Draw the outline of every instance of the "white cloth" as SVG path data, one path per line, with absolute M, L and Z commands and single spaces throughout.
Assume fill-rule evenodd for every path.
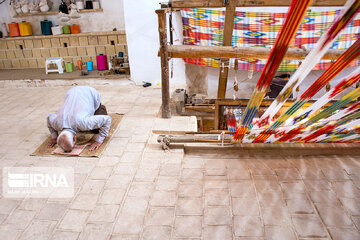
M 57 113 L 49 114 L 47 117 L 47 125 L 51 134 L 53 139 L 58 138 L 58 131 L 61 131 L 65 129 L 69 130 L 76 134 L 81 131 L 87 131 L 97 129 L 99 129 L 99 133 L 94 140 L 101 144 L 108 135 L 111 124 L 111 117 L 106 115 L 94 115 L 95 111 L 99 108 L 101 102 L 100 95 L 95 89 L 87 86 L 78 86 L 72 88 L 67 92 L 64 103 Z

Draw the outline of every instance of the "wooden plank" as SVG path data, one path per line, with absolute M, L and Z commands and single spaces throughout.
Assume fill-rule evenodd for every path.
M 225 7 L 224 0 L 172 0 L 171 3 L 172 8 L 176 9 L 181 8 L 214 8 Z M 238 7 L 288 7 L 292 0 L 237 0 L 236 5 Z M 346 2 L 346 0 L 313 0 L 311 6 L 343 6 Z
M 218 140 L 218 138 L 219 134 L 190 134 L 186 135 L 178 135 L 176 136 L 172 135 L 168 135 L 165 137 L 167 137 L 170 142 L 170 143 L 174 143 L 201 142 L 222 142 L 222 140 Z M 225 134 L 223 143 L 227 143 L 231 142 L 231 136 Z M 159 136 L 158 138 L 158 142 L 161 142 L 161 140 L 164 136 Z
M 162 118 L 171 118 L 170 101 L 169 77 L 169 65 L 168 58 L 167 41 L 166 18 L 166 12 L 167 10 L 162 9 L 160 10 L 155 10 L 158 15 L 159 34 L 160 46 L 161 67 L 162 89 Z
M 223 46 L 231 46 L 232 38 L 233 34 L 234 22 L 236 6 L 237 1 L 235 0 L 228 0 L 228 4 L 226 7 L 225 20 L 224 24 L 223 37 Z M 219 77 L 218 90 L 217 98 L 220 99 L 224 99 L 226 95 L 226 90 L 227 82 L 229 67 L 229 59 L 221 59 L 221 64 Z
M 223 132 L 226 134 L 232 134 L 235 132 L 230 132 L 226 130 L 222 131 L 223 130 L 219 130 L 203 131 L 198 132 L 188 131 L 176 131 L 158 130 L 152 130 L 152 133 L 160 135 L 185 135 L 198 134 L 196 135 L 205 134 L 221 134 Z
M 184 45 L 172 45 L 168 47 L 168 54 L 170 58 L 221 58 L 225 59 L 232 58 L 247 58 L 268 59 L 271 49 L 272 48 L 252 47 L 242 47 L 220 46 L 206 46 Z M 291 60 L 295 60 L 304 59 L 311 50 L 307 50 L 296 48 L 289 48 L 284 58 Z M 339 58 L 347 49 L 331 49 L 321 58 L 324 60 L 334 60 Z M 357 56 L 357 59 L 360 59 L 360 56 Z
M 200 106 L 194 105 L 196 106 L 185 106 L 185 111 L 190 111 L 205 112 L 213 112 L 215 111 L 215 107 L 212 105 L 204 106 Z

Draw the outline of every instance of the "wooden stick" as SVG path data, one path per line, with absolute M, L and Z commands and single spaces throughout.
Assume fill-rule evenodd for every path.
M 225 7 L 223 0 L 172 0 L 167 6 L 171 7 L 175 9 L 182 8 L 203 8 L 201 7 L 212 8 Z M 291 4 L 291 0 L 236 0 L 236 6 L 239 7 L 287 7 Z M 346 2 L 346 0 L 313 0 L 311 6 L 343 6 Z
M 158 130 L 152 130 L 152 133 L 160 135 L 195 135 L 193 134 L 199 135 L 220 134 L 223 132 L 226 134 L 233 134 L 236 132 L 232 132 L 225 130 L 213 130 L 200 132 L 188 131 L 176 131 Z
M 223 34 L 223 46 L 231 46 L 232 39 L 234 26 L 234 22 L 236 6 L 237 1 L 235 0 L 228 0 L 229 2 L 226 8 L 224 27 Z M 227 80 L 228 76 L 229 66 L 229 59 L 227 59 L 223 58 L 222 60 L 221 58 L 221 64 L 219 78 L 218 89 L 218 93 L 217 98 L 220 99 L 224 99 L 226 95 Z
M 162 118 L 171 118 L 170 104 L 170 100 L 169 77 L 169 72 L 168 53 L 166 22 L 166 10 L 162 9 L 158 10 L 155 11 L 158 15 L 159 33 L 160 47 L 161 67 L 162 89 Z
M 184 45 L 172 45 L 168 47 L 168 54 L 170 58 L 222 58 L 226 59 L 231 58 L 249 58 L 268 59 L 271 49 L 270 48 L 256 47 L 242 47 L 220 46 L 206 46 Z M 285 56 L 285 59 L 295 60 L 304 59 L 311 50 L 307 50 L 296 48 L 289 48 Z M 321 58 L 324 60 L 331 60 L 338 59 L 347 49 L 331 49 Z M 360 56 L 357 56 L 357 59 L 360 59 Z
M 227 143 L 231 143 L 231 140 L 225 140 L 221 141 L 223 140 L 219 140 L 203 139 L 194 139 L 194 142 L 198 142 L 209 143 L 222 143 L 220 142 Z
M 158 142 L 161 142 L 164 138 L 168 139 L 170 143 L 182 143 L 201 142 L 222 142 L 222 140 L 218 140 L 219 134 L 191 134 L 187 135 L 159 135 L 158 138 Z M 231 136 L 225 133 L 223 143 L 227 143 L 231 142 Z

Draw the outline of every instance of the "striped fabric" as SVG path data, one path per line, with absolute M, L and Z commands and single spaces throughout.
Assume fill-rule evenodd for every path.
M 286 13 L 243 12 L 238 11 L 235 15 L 235 19 L 232 46 L 245 47 L 267 47 L 271 48 L 275 42 L 277 35 L 281 29 L 286 17 Z M 190 45 L 221 46 L 224 21 L 226 11 L 210 9 L 182 9 L 181 12 L 183 24 L 184 45 Z M 316 11 L 307 13 L 295 36 L 295 40 L 291 43 L 290 47 L 295 48 L 312 49 L 320 37 L 329 27 L 340 12 L 340 10 L 335 11 Z M 338 38 L 331 48 L 334 49 L 348 49 L 360 36 L 360 14 L 358 14 L 347 26 L 343 33 Z M 239 64 L 239 70 L 249 70 L 250 66 L 256 71 L 261 71 L 264 67 L 266 63 L 267 59 L 240 59 Z M 184 62 L 200 65 L 214 67 L 220 67 L 220 59 L 192 59 L 186 58 Z M 283 72 L 290 72 L 297 70 L 300 60 L 284 60 L 277 71 Z M 331 61 L 327 61 L 321 60 L 314 68 L 314 70 L 321 70 L 326 69 L 331 65 Z M 350 66 L 360 66 L 360 60 L 354 60 Z M 233 67 L 234 63 L 232 59 L 231 66 Z

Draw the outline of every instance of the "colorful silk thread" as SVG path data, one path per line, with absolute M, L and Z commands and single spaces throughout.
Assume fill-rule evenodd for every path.
M 278 36 L 274 46 L 271 51 L 270 56 L 262 72 L 252 95 L 243 115 L 241 120 L 241 124 L 237 127 L 236 132 L 233 136 L 233 142 L 241 142 L 247 130 L 252 123 L 252 121 L 256 114 L 261 103 L 267 92 L 271 82 L 276 73 L 287 50 L 305 14 L 307 9 L 310 4 L 311 0 L 293 0 L 289 9 L 285 23 Z

